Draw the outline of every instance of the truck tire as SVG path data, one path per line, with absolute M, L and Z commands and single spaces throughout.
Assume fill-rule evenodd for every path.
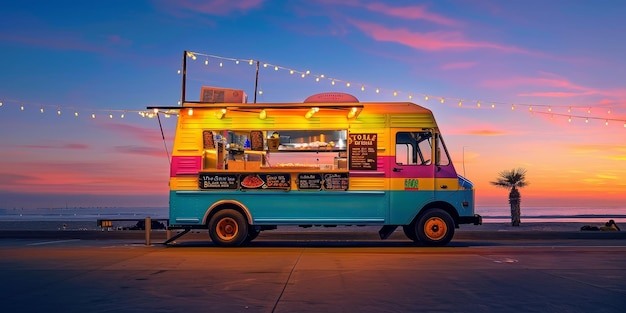
M 440 209 L 430 209 L 420 216 L 416 224 L 415 230 L 417 239 L 424 244 L 430 246 L 443 246 L 449 243 L 454 236 L 455 226 L 453 219 L 448 213 Z
M 248 236 L 248 225 L 246 220 L 242 214 L 235 210 L 231 209 L 224 209 L 216 213 L 210 220 L 208 226 L 210 237 L 215 245 L 222 246 L 239 246 L 245 242 Z

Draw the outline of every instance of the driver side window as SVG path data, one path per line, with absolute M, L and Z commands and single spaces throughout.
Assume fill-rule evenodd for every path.
M 429 132 L 398 132 L 396 135 L 395 145 L 396 149 L 395 163 L 399 165 L 429 165 L 433 162 L 431 161 L 432 153 L 432 134 Z

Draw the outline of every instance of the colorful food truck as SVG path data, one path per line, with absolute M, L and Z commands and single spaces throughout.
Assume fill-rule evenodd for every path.
M 275 229 L 282 225 L 313 226 L 380 226 L 379 235 L 384 240 L 400 226 L 407 238 L 425 245 L 436 246 L 446 245 L 454 236 L 455 229 L 461 224 L 482 224 L 481 217 L 474 213 L 474 188 L 471 182 L 457 173 L 431 111 L 414 103 L 404 102 L 360 102 L 352 95 L 341 93 L 324 93 L 311 96 L 301 103 L 246 103 L 244 91 L 203 86 L 200 101 L 184 103 L 176 107 L 148 107 L 156 112 L 178 112 L 178 118 L 172 154 L 170 174 L 169 227 L 187 232 L 192 229 L 207 228 L 211 240 L 218 246 L 239 246 L 256 238 L 261 231 Z

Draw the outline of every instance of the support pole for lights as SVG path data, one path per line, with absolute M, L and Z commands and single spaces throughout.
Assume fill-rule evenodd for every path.
M 183 53 L 182 68 L 182 85 L 181 100 L 181 104 L 182 106 L 185 102 L 186 95 L 185 97 L 186 89 L 186 63 L 187 53 L 186 49 Z
M 256 64 L 256 76 L 255 80 L 254 97 L 254 103 L 258 102 L 257 101 L 257 95 L 258 83 L 259 69 L 260 61 L 257 61 Z

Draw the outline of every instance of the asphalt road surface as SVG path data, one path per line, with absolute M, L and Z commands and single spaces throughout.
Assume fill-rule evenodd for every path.
M 562 238 L 527 239 L 460 236 L 447 247 L 433 248 L 417 246 L 399 236 L 383 242 L 369 237 L 324 235 L 260 236 L 246 248 L 222 248 L 213 246 L 203 232 L 183 237 L 168 247 L 155 242 L 147 246 L 142 237 L 130 236 L 102 240 L 65 237 L 0 238 L 0 307 L 3 312 L 355 312 L 626 312 L 626 239 Z

